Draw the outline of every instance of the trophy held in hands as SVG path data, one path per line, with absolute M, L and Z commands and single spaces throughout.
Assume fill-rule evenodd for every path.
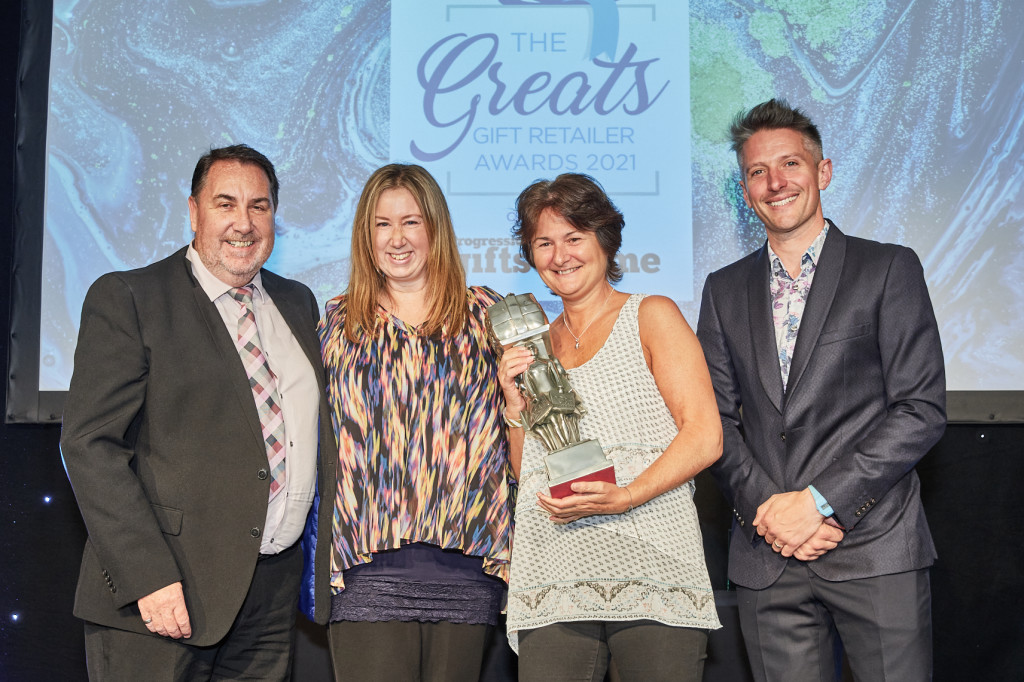
M 503 349 L 522 345 L 532 351 L 535 359 L 525 372 L 516 378 L 516 383 L 528 403 L 521 416 L 525 429 L 539 439 L 549 451 L 545 463 L 551 497 L 560 498 L 573 494 L 570 485 L 577 481 L 605 481 L 616 484 L 613 462 L 606 458 L 599 442 L 593 439 L 581 440 L 578 421 L 587 411 L 571 386 L 567 372 L 552 352 L 548 321 L 543 310 L 532 294 L 517 295 L 510 294 L 487 309 L 487 322 L 490 333 Z

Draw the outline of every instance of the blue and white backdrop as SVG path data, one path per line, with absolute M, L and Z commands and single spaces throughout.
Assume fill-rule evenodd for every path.
M 391 160 L 421 163 L 436 176 L 449 200 L 469 281 L 551 297 L 521 259 L 509 234 L 514 197 L 530 181 L 573 170 L 597 177 L 626 215 L 622 289 L 671 295 L 694 325 L 705 275 L 760 246 L 764 233 L 742 202 L 725 130 L 735 112 L 777 95 L 805 109 L 820 125 L 836 176 L 823 198 L 826 213 L 847 233 L 913 246 L 922 258 L 940 321 L 951 390 L 1024 390 L 1024 204 L 1022 200 L 1024 96 L 1023 4 L 1012 0 L 689 0 L 163 0 L 55 0 L 51 57 L 39 389 L 61 392 L 69 382 L 82 300 L 89 284 L 105 271 L 144 266 L 190 240 L 186 201 L 194 161 L 209 147 L 245 141 L 275 161 L 282 184 L 277 246 L 268 267 L 310 284 L 322 303 L 345 288 L 352 214 L 362 185 L 372 170 Z

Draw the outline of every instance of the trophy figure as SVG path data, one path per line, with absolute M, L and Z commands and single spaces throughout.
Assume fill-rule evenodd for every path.
M 578 421 L 587 412 L 578 395 L 571 386 L 567 372 L 552 352 L 547 316 L 532 294 L 517 295 L 510 294 L 487 309 L 487 326 L 494 340 L 504 349 L 521 345 L 531 350 L 535 358 L 526 371 L 514 380 L 528 403 L 522 414 L 523 425 L 527 432 L 540 439 L 548 451 L 545 462 L 551 497 L 560 498 L 573 494 L 571 483 L 578 481 L 599 481 L 616 482 L 613 463 L 606 458 L 599 442 L 593 439 L 581 440 Z

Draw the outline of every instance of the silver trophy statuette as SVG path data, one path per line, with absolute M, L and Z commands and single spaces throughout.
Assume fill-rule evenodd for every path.
M 571 386 L 567 372 L 553 353 L 546 315 L 532 294 L 510 294 L 487 309 L 488 330 L 503 350 L 520 345 L 533 351 L 534 360 L 524 373 L 516 378 L 516 383 L 528 403 L 521 416 L 525 429 L 541 440 L 549 453 L 544 459 L 552 497 L 562 497 L 572 494 L 570 483 L 579 480 L 602 480 L 615 483 L 613 463 L 606 458 L 599 442 L 593 439 L 581 440 L 578 421 L 587 412 L 579 396 Z

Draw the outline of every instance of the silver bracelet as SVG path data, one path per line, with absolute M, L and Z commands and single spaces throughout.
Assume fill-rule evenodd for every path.
M 504 422 L 511 428 L 523 428 L 524 425 L 522 419 L 513 419 L 508 416 L 507 411 L 503 410 L 502 414 Z
M 631 492 L 628 487 L 629 486 L 625 486 L 624 488 L 629 496 L 629 507 L 627 511 L 627 513 L 632 511 L 634 507 L 633 506 L 633 501 Z

